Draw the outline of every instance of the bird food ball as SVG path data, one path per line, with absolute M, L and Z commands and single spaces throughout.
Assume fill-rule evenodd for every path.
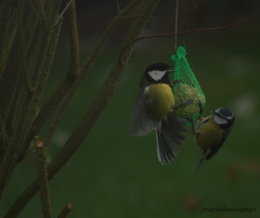
M 175 98 L 176 104 L 175 102 L 176 107 L 173 112 L 175 116 L 183 118 L 191 118 L 197 113 L 200 111 L 200 102 L 202 99 L 203 101 L 202 96 L 200 96 L 197 89 L 193 87 L 183 83 L 181 83 L 174 87 Z M 189 100 L 192 99 L 192 102 L 187 104 L 184 103 Z M 184 104 L 182 105 L 183 102 Z

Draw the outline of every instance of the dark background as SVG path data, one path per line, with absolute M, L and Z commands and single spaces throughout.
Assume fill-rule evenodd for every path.
M 187 57 L 207 97 L 206 114 L 217 107 L 224 106 L 232 109 L 236 115 L 236 122 L 229 138 L 219 153 L 210 161 L 205 163 L 197 174 L 194 169 L 199 158 L 200 152 L 191 134 L 189 134 L 181 153 L 170 166 L 162 166 L 157 162 L 155 135 L 153 133 L 145 137 L 132 137 L 128 135 L 129 120 L 134 100 L 138 91 L 139 80 L 144 69 L 148 64 L 161 61 L 171 64 L 170 57 L 174 52 L 174 37 L 149 39 L 138 42 L 134 54 L 115 94 L 82 146 L 59 174 L 50 183 L 52 202 L 55 215 L 59 212 L 66 202 L 71 201 L 74 208 L 69 217 L 128 218 L 213 217 L 259 217 L 260 175 L 260 162 L 259 158 L 260 148 L 259 138 L 260 126 L 259 106 L 260 90 L 259 86 L 260 78 L 260 40 L 259 17 L 260 1 L 230 0 L 195 1 L 191 0 L 182 0 L 180 4 L 179 31 L 195 28 L 208 27 L 227 24 L 254 16 L 256 17 L 249 22 L 216 31 L 189 33 L 178 38 L 179 45 L 185 45 L 188 53 Z M 84 81 L 63 117 L 59 128 L 56 132 L 51 145 L 50 158 L 64 143 L 70 132 L 80 119 L 114 63 L 117 49 L 125 37 L 124 32 L 127 26 L 125 21 L 115 29 L 93 71 Z M 80 35 L 83 57 L 90 53 L 100 35 L 117 11 L 116 1 L 83 1 L 77 1 Z M 18 167 L 1 206 L 0 213 L 6 209 L 36 174 L 33 158 L 29 154 L 26 161 Z M 174 26 L 175 1 L 163 0 L 142 35 L 173 32 Z M 54 69 L 49 81 L 47 98 L 64 76 L 69 63 L 69 53 L 68 38 L 65 26 L 59 47 Z M 256 208 L 256 212 L 251 214 L 235 212 L 200 214 L 202 207 Z M 39 217 L 40 206 L 38 194 L 19 217 Z M 127 1 L 120 0 L 122 8 Z

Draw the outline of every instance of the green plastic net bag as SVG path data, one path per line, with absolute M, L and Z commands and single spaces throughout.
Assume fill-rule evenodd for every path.
M 174 112 L 176 116 L 185 118 L 190 119 L 193 123 L 200 116 L 206 102 L 206 99 L 202 89 L 197 79 L 190 66 L 186 57 L 186 51 L 184 47 L 180 46 L 177 50 L 175 55 L 172 55 L 171 58 L 175 65 L 173 77 L 173 81 L 179 80 L 180 82 L 175 84 L 173 88 L 174 93 L 176 98 L 176 105 L 179 105 L 192 98 L 193 102 L 189 104 L 184 104 L 176 108 L 175 112 Z

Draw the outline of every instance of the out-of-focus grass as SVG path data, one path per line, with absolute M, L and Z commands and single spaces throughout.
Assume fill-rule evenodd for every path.
M 153 41 L 147 42 L 147 46 L 138 46 L 138 51 L 130 62 L 128 70 L 124 74 L 118 89 L 82 146 L 60 173 L 50 182 L 53 208 L 56 215 L 68 200 L 74 205 L 70 217 L 130 218 L 134 217 L 141 218 L 200 217 L 257 217 L 259 213 L 260 180 L 259 139 L 259 130 L 260 114 L 259 101 L 260 94 L 259 84 L 260 78 L 259 47 L 254 37 L 233 35 L 226 38 L 224 33 L 218 40 L 212 34 L 201 40 L 192 40 L 186 45 L 188 52 L 188 58 L 194 71 L 197 75 L 207 97 L 206 113 L 219 106 L 230 107 L 237 115 L 236 122 L 231 134 L 223 148 L 212 160 L 204 164 L 197 174 L 194 169 L 199 157 L 199 151 L 190 133 L 180 155 L 170 166 L 161 166 L 158 162 L 156 156 L 155 135 L 151 134 L 145 137 L 132 138 L 128 134 L 129 119 L 134 100 L 138 90 L 139 80 L 144 67 L 150 63 L 158 61 L 170 61 L 169 57 L 173 49 L 166 43 L 158 44 L 158 40 L 153 45 Z M 107 52 L 94 71 L 84 82 L 66 113 L 60 127 L 56 133 L 51 148 L 51 156 L 62 145 L 71 129 L 76 125 L 107 74 L 112 65 Z M 5 209 L 13 200 L 16 196 L 35 175 L 33 160 L 29 155 L 26 162 L 17 169 L 1 207 Z M 200 214 L 202 207 L 240 207 L 257 208 L 256 213 L 249 214 L 235 212 Z M 36 197 L 21 214 L 20 218 L 40 217 L 39 197 Z M 51 77 L 50 90 L 60 80 L 61 71 Z M 62 62 L 56 69 L 62 69 Z

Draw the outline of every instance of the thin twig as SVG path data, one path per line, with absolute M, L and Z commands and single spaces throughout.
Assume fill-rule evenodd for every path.
M 23 28 L 20 32 L 21 44 L 21 58 L 24 75 L 27 87 L 29 92 L 32 93 L 34 92 L 34 88 L 32 84 L 31 77 L 30 79 L 30 74 L 27 63 L 26 62 L 26 56 L 25 35 L 24 30 Z
M 119 1 L 120 0 L 116 0 L 118 13 L 121 13 L 121 9 Z
M 8 58 L 11 51 L 12 46 L 16 35 L 17 29 L 17 27 L 15 26 L 10 34 L 9 36 L 8 34 L 8 39 L 6 39 L 6 42 L 4 44 L 4 48 L 1 52 L 0 59 L 0 80 L 5 71 L 5 67 L 7 63 Z
M 68 214 L 72 209 L 72 205 L 70 201 L 69 203 L 67 203 L 58 216 L 58 218 L 66 218 Z
M 68 0 L 67 4 L 65 6 L 61 12 L 61 13 L 57 15 L 56 22 L 55 20 L 54 25 L 58 24 L 63 17 L 65 13 L 70 6 L 71 4 L 74 0 Z
M 182 12 L 183 13 L 190 13 L 198 9 L 201 3 L 199 0 L 194 6 Z
M 70 27 L 70 34 L 71 52 L 71 70 L 72 76 L 78 76 L 78 73 L 79 75 L 81 71 L 80 66 L 80 50 L 78 33 L 77 20 L 76 11 L 75 0 L 73 0 L 70 5 Z
M 41 17 L 43 21 L 47 21 L 47 17 L 45 9 L 45 4 L 44 6 L 45 2 L 42 0 L 41 0 L 37 3 L 39 3 L 39 10 Z
M 98 55 L 99 55 L 104 45 L 105 40 L 106 40 L 112 31 L 115 25 L 120 21 L 124 14 L 125 14 L 138 4 L 139 0 L 132 0 L 123 10 L 122 8 L 121 13 L 116 15 L 109 24 L 103 33 L 100 39 L 91 55 L 86 60 L 84 64 L 84 71 L 87 72 L 92 68 Z
M 29 0 L 29 5 L 30 3 L 31 7 L 35 14 L 36 15 L 40 18 L 41 16 L 35 6 L 32 0 Z
M 254 17 L 250 17 L 245 19 L 240 20 L 227 24 L 212 27 L 202 28 L 195 28 L 180 32 L 177 32 L 177 36 L 178 35 L 182 35 L 197 32 L 207 32 L 220 30 L 225 29 L 238 25 L 250 22 L 252 20 L 256 18 Z M 132 44 L 145 39 L 149 39 L 163 37 L 167 37 L 175 35 L 176 33 L 162 33 L 160 34 L 153 34 L 136 38 L 127 45 L 121 50 L 121 53 L 123 53 L 126 48 Z M 119 57 L 119 61 L 121 61 L 121 57 L 122 55 L 120 53 Z
M 42 213 L 44 218 L 51 218 L 51 206 L 49 190 L 48 179 L 47 164 L 46 160 L 48 155 L 48 151 L 47 148 L 42 141 L 38 138 L 37 138 L 35 143 L 35 147 L 36 159 L 38 171 L 38 181 L 40 189 L 40 195 L 41 201 Z

